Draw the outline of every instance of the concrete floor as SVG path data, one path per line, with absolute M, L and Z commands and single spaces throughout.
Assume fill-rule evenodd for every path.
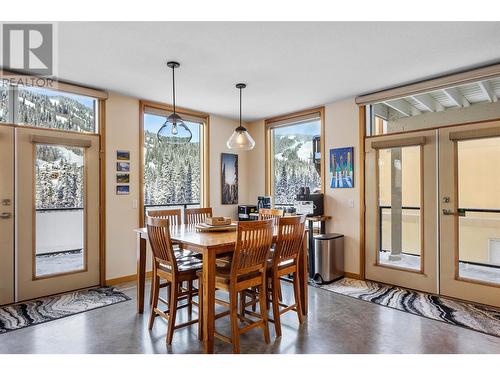
M 244 334 L 241 339 L 241 353 L 500 353 L 500 338 L 424 318 L 312 287 L 309 287 L 310 312 L 306 323 L 300 328 L 295 314 L 290 312 L 283 316 L 283 336 L 279 339 L 274 338 L 274 330 L 271 325 L 271 344 L 265 346 L 261 331 L 257 329 Z M 175 331 L 172 347 L 167 348 L 165 342 L 166 325 L 158 317 L 152 332 L 147 329 L 148 311 L 143 315 L 136 314 L 135 288 L 133 283 L 118 286 L 134 299 L 129 301 L 9 333 L 0 335 L 0 353 L 202 353 L 202 345 L 197 339 L 197 325 Z M 231 346 L 216 340 L 216 353 L 231 353 Z M 229 320 L 222 319 L 217 324 L 222 333 L 229 334 Z M 285 300 L 291 291 L 287 285 L 284 289 Z M 186 317 L 184 308 L 180 316 L 180 321 Z

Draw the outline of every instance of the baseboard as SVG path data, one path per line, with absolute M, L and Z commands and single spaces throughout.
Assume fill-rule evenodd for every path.
M 360 274 L 346 272 L 344 273 L 345 277 L 359 280 L 362 280 L 362 278 Z
M 136 273 L 131 275 L 129 275 L 111 279 L 107 279 L 105 282 L 105 285 L 109 286 L 127 282 L 135 281 L 137 277 Z M 146 272 L 146 278 L 150 278 L 152 273 L 153 272 L 150 271 Z

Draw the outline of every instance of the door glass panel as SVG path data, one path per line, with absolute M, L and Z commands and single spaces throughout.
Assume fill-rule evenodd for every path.
M 0 83 L 0 122 L 8 122 L 9 114 L 9 105 L 8 86 L 7 86 L 2 83 Z
M 460 277 L 487 282 L 500 284 L 500 147 L 500 138 L 481 139 L 462 141 L 458 142 L 458 204 L 459 208 L 458 227 L 459 237 L 458 268 Z
M 36 188 L 35 200 L 36 204 L 35 219 L 36 224 L 35 245 L 35 273 L 37 277 L 83 270 L 85 265 L 84 246 L 84 183 L 84 148 L 36 144 L 35 184 Z
M 398 147 L 379 150 L 378 157 L 379 224 L 379 241 L 378 264 L 386 265 L 414 270 L 421 270 L 421 183 L 421 165 L 420 146 L 412 146 L 410 147 Z

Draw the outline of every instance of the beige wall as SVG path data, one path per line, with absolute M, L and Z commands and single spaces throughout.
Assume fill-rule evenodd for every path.
M 106 258 L 106 279 L 108 280 L 130 275 L 136 273 L 136 246 L 134 229 L 139 226 L 139 105 L 139 99 L 119 95 L 111 92 L 107 101 L 106 112 Z M 237 205 L 221 205 L 220 182 L 220 153 L 225 152 L 232 152 L 226 148 L 226 142 L 232 132 L 237 125 L 236 121 L 217 116 L 210 115 L 210 204 L 214 210 L 214 214 L 236 217 Z M 130 189 L 130 194 L 119 196 L 115 194 L 116 180 L 116 150 L 130 150 L 131 154 Z M 240 204 L 247 202 L 248 194 L 247 187 L 248 153 L 239 152 L 239 200 Z
M 360 229 L 359 224 L 360 217 L 359 212 L 360 203 L 359 198 L 359 183 L 360 179 L 359 166 L 359 113 L 354 98 L 325 105 L 325 150 L 328 155 L 330 148 L 355 146 L 354 160 L 355 164 L 355 187 L 351 189 L 334 189 L 330 188 L 329 164 L 325 163 L 326 172 L 325 207 L 325 214 L 333 216 L 327 226 L 327 231 L 340 233 L 345 235 L 345 270 L 350 273 L 359 274 L 360 251 L 359 234 Z M 250 184 L 248 192 L 249 201 L 255 201 L 257 195 L 264 194 L 265 190 L 265 125 L 263 120 L 249 124 L 249 131 L 256 142 L 256 148 L 249 153 L 249 163 L 251 167 L 249 171 L 249 178 Z

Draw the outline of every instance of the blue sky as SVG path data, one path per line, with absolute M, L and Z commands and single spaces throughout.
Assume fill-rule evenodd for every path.
M 144 118 L 144 129 L 153 133 L 157 133 L 160 128 L 166 120 L 166 117 L 145 113 Z M 199 142 L 200 136 L 200 124 L 187 121 L 184 121 L 192 133 L 193 135 L 191 143 L 195 143 Z
M 297 134 L 306 135 L 320 135 L 320 120 L 315 120 L 310 122 L 294 125 L 281 127 L 274 130 L 274 136 L 291 135 L 299 135 Z

